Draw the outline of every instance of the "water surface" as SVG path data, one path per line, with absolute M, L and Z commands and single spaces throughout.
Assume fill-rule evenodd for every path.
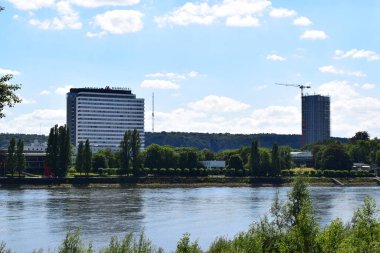
M 146 236 L 156 245 L 164 248 L 167 253 L 174 250 L 179 239 L 184 233 L 189 232 L 193 240 L 197 239 L 202 248 L 206 249 L 217 236 L 224 236 L 231 237 L 241 231 L 246 231 L 251 223 L 257 221 L 269 210 L 276 191 L 279 190 L 280 198 L 284 200 L 290 188 L 286 187 L 277 188 L 269 187 L 252 188 L 248 187 L 202 187 L 200 188 L 158 188 L 90 189 L 50 189 L 0 190 L 0 240 L 5 241 L 8 247 L 19 252 L 30 252 L 34 249 L 43 248 L 46 253 L 48 249 L 56 250 L 63 239 L 67 231 L 74 228 L 80 227 L 83 241 L 87 243 L 91 240 L 95 248 L 99 249 L 107 245 L 112 236 L 122 237 L 127 233 L 145 231 Z M 354 211 L 361 205 L 366 194 L 371 196 L 380 204 L 380 187 L 310 187 L 311 195 L 317 211 L 318 220 L 322 225 L 337 217 L 341 217 L 345 221 L 349 221 Z

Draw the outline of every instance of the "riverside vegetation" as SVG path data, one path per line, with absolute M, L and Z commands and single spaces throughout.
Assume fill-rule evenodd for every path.
M 283 253 L 297 252 L 304 253 L 315 252 L 328 253 L 336 252 L 340 253 L 353 252 L 380 252 L 380 221 L 378 215 L 378 210 L 372 198 L 366 197 L 363 204 L 353 215 L 351 222 L 344 224 L 339 218 L 322 227 L 318 224 L 304 177 L 298 176 L 294 178 L 292 189 L 288 193 L 288 199 L 284 202 L 280 201 L 277 193 L 274 198 L 271 209 L 268 214 L 261 218 L 259 222 L 253 223 L 248 231 L 239 233 L 232 238 L 218 237 L 206 250 L 202 250 L 196 241 L 192 241 L 189 234 L 184 234 L 177 244 L 175 253 L 199 253 L 203 252 L 216 253 L 237 253 L 274 252 Z M 123 239 L 111 238 L 108 246 L 98 251 L 104 253 L 136 253 L 143 253 L 164 252 L 164 250 L 153 245 L 151 241 L 142 233 L 137 236 L 128 233 Z M 91 244 L 86 246 L 82 243 L 79 230 L 68 232 L 58 249 L 58 253 L 76 253 L 95 252 Z M 0 253 L 8 253 L 12 252 L 3 242 L 0 247 Z M 42 248 L 33 252 L 43 252 Z
M 91 152 L 89 140 L 79 143 L 74 167 L 70 167 L 73 147 L 70 147 L 69 132 L 67 127 L 55 125 L 51 130 L 49 135 L 46 159 L 47 164 L 54 176 L 63 177 L 85 173 L 88 176 L 132 175 L 136 177 L 145 176 L 207 176 L 211 175 L 264 177 L 293 176 L 291 168 L 295 166 L 290 156 L 291 148 L 287 146 L 279 146 L 275 143 L 271 149 L 259 147 L 258 140 L 253 140 L 250 146 L 245 146 L 238 149 L 232 149 L 216 152 L 206 149 L 199 150 L 195 148 L 183 147 L 161 146 L 157 144 L 153 144 L 141 151 L 139 147 L 141 142 L 138 130 L 130 130 L 126 131 L 120 143 L 120 150 L 114 153 L 109 149 L 100 150 L 94 153 Z M 311 151 L 314 159 L 313 163 L 315 170 L 307 171 L 310 176 L 345 177 L 367 177 L 372 175 L 367 171 L 361 171 L 351 170 L 352 164 L 360 162 L 380 167 L 380 139 L 370 139 L 367 132 L 358 132 L 351 139 L 349 143 L 339 143 L 334 140 L 330 140 L 305 147 L 305 149 Z M 223 160 L 227 163 L 225 168 L 206 168 L 201 164 L 201 160 Z M 12 175 L 16 170 L 21 174 L 24 166 L 16 165 L 8 156 L 6 167 L 8 175 Z M 14 150 L 15 139 L 11 139 L 8 150 Z

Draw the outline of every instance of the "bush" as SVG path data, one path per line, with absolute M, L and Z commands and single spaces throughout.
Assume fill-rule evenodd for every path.
M 167 174 L 172 176 L 175 175 L 175 169 L 174 168 L 170 168 L 168 169 L 167 170 Z
M 188 168 L 184 168 L 182 172 L 184 176 L 188 176 L 190 174 L 190 170 Z
M 160 168 L 159 171 L 159 175 L 166 175 L 167 173 L 167 169 L 163 168 Z

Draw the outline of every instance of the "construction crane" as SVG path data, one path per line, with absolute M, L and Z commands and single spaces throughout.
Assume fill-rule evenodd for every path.
M 293 84 L 288 84 L 280 83 L 276 83 L 274 84 L 286 86 L 299 87 L 301 90 L 301 97 L 303 97 L 303 90 L 307 88 L 311 88 L 312 87 L 307 85 Z

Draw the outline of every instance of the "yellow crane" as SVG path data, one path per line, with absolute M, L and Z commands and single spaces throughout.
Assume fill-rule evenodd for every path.
M 278 85 L 288 86 L 297 87 L 301 89 L 301 97 L 303 97 L 303 90 L 307 88 L 311 88 L 312 87 L 308 85 L 294 84 L 290 84 L 278 83 L 274 83 Z

